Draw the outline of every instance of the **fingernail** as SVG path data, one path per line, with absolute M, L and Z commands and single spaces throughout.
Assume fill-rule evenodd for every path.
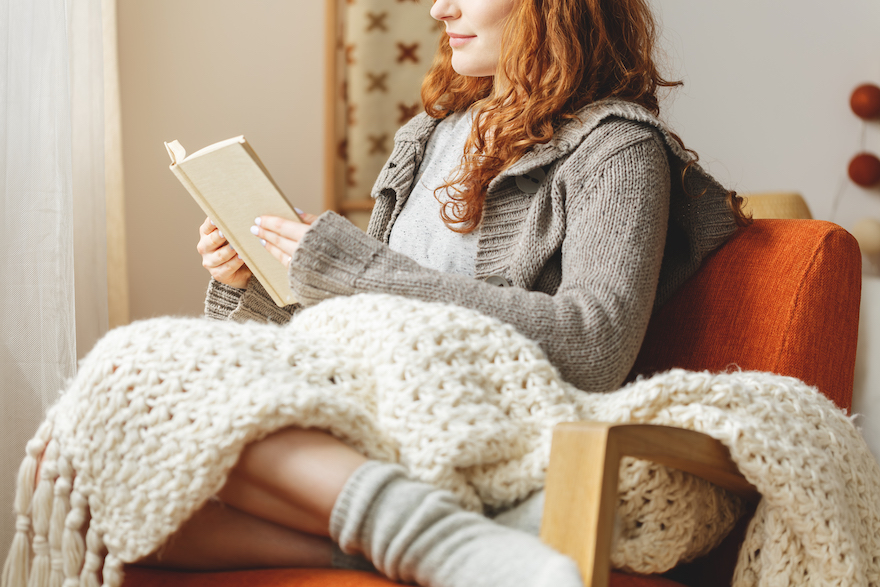
M 303 210 L 296 207 L 294 207 L 294 210 L 299 214 L 304 214 L 304 212 Z
M 214 222 L 211 220 L 209 220 L 210 224 L 213 226 L 215 226 Z
M 266 244 L 266 240 L 262 239 L 260 239 L 261 245 L 265 246 Z
M 237 255 L 237 258 L 241 260 L 242 260 L 242 259 L 241 255 Z
M 262 218 L 258 217 L 254 220 L 254 223 L 258 226 L 262 225 L 261 224 L 261 219 Z
M 251 233 L 255 235 L 257 235 L 259 231 L 259 230 L 258 226 L 252 226 L 250 229 Z
M 225 238 L 222 232 L 218 230 L 218 233 L 221 238 Z
M 230 243 L 229 242 L 229 246 L 231 250 L 235 251 L 234 246 Z

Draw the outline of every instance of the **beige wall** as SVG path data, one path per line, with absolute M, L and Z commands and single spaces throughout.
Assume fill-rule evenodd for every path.
M 863 216 L 880 219 L 880 190 L 860 188 L 846 179 L 849 159 L 863 148 L 880 154 L 880 122 L 863 123 L 850 111 L 849 98 L 854 88 L 865 81 L 880 84 L 880 5 L 877 0 L 849 0 L 843 3 L 818 0 L 703 0 L 651 0 L 662 26 L 662 44 L 666 57 L 663 66 L 670 76 L 685 83 L 665 105 L 665 115 L 688 145 L 700 153 L 701 161 L 723 182 L 742 193 L 773 190 L 802 192 L 815 218 L 833 220 L 849 230 Z M 840 193 L 838 213 L 832 215 L 832 201 Z
M 190 152 L 217 141 L 243 133 L 255 148 L 283 191 L 304 209 L 318 212 L 322 201 L 324 2 L 277 0 L 120 0 L 118 8 L 119 46 L 129 270 L 132 319 L 169 314 L 200 314 L 208 277 L 194 248 L 204 215 L 172 175 L 163 142 L 178 139 Z

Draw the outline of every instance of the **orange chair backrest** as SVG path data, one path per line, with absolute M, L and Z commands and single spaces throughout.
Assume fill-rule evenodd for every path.
M 704 262 L 703 267 L 653 317 L 632 374 L 649 374 L 675 367 L 697 370 L 723 371 L 733 369 L 766 371 L 796 377 L 817 388 L 839 406 L 849 411 L 851 404 L 857 339 L 861 281 L 861 256 L 856 240 L 840 227 L 828 222 L 813 220 L 755 220 L 751 226 L 742 229 L 727 243 Z

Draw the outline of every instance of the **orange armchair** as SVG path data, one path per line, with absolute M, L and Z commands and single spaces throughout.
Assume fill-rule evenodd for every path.
M 850 410 L 856 349 L 861 279 L 861 257 L 855 240 L 843 229 L 828 222 L 809 220 L 756 220 L 707 260 L 702 268 L 652 319 L 632 376 L 679 368 L 720 371 L 735 367 L 794 376 L 816 387 L 841 407 Z M 663 587 L 728 584 L 744 524 L 704 559 L 676 569 L 668 577 L 628 575 L 609 571 L 610 526 L 619 457 L 625 455 L 648 458 L 695 473 L 749 497 L 754 490 L 737 472 L 723 446 L 710 437 L 676 429 L 579 423 L 557 427 L 548 477 L 543 539 L 579 561 L 587 587 Z M 391 587 L 397 584 L 364 572 L 307 569 L 284 569 L 213 573 L 182 573 L 129 567 L 124 586 L 223 587 Z M 599 477 L 591 489 L 584 490 L 583 479 Z M 591 439 L 585 445 L 608 447 L 600 451 L 585 451 L 584 439 Z M 565 524 L 575 516 L 578 524 Z

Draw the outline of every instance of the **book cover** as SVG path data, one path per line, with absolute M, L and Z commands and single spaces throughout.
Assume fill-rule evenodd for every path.
M 287 269 L 265 249 L 249 230 L 258 216 L 271 215 L 297 221 L 302 221 L 244 137 L 240 136 L 216 143 L 189 155 L 178 141 L 166 142 L 165 146 L 171 159 L 171 170 L 244 261 L 278 306 L 296 303 L 290 291 Z

